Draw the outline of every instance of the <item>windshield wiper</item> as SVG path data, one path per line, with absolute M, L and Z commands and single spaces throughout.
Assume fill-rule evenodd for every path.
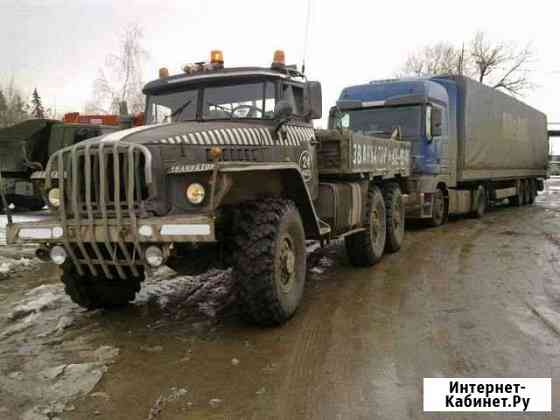
M 227 108 L 221 105 L 209 102 L 207 102 L 208 107 L 209 106 L 213 106 L 220 109 L 229 115 L 229 119 L 234 119 L 233 112 L 232 112 Z
M 190 99 L 187 101 L 182 105 L 174 111 L 171 113 L 170 117 L 173 118 L 179 114 L 180 116 L 184 110 L 192 103 L 192 99 Z

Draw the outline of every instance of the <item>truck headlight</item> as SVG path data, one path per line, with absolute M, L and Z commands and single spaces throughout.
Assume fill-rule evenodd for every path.
M 50 257 L 53 263 L 57 265 L 63 265 L 67 258 L 67 254 L 65 249 L 61 246 L 54 246 L 50 251 Z
M 193 204 L 197 205 L 202 203 L 203 202 L 205 197 L 205 193 L 206 193 L 204 188 L 201 184 L 197 183 L 193 183 L 188 186 L 188 187 L 186 191 L 186 195 L 188 200 Z
M 56 208 L 60 207 L 60 192 L 59 188 L 52 188 L 48 193 L 48 200 L 50 204 L 51 205 Z

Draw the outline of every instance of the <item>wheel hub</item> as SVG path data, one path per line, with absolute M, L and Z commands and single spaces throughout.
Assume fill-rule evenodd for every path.
M 280 250 L 280 280 L 281 286 L 284 291 L 289 291 L 295 281 L 296 273 L 296 258 L 292 242 L 289 238 L 284 238 L 281 245 Z

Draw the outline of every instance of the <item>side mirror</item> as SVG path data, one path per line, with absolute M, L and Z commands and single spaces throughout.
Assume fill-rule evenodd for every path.
M 275 104 L 274 115 L 274 119 L 279 120 L 288 118 L 292 115 L 293 111 L 293 108 L 289 101 L 285 100 L 280 100 Z
M 311 119 L 320 119 L 322 116 L 322 91 L 320 82 L 314 81 L 310 81 L 305 84 L 304 97 L 304 111 L 305 115 Z

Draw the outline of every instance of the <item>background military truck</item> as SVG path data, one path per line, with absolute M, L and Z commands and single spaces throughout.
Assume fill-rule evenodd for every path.
M 44 170 L 50 155 L 59 150 L 87 139 L 119 130 L 120 126 L 118 116 L 106 116 L 102 118 L 77 120 L 78 113 L 65 114 L 64 122 L 48 119 L 31 119 L 15 125 L 0 130 L 0 169 L 4 178 L 7 202 L 15 206 L 15 210 L 39 210 L 46 206 L 42 188 L 44 184 L 45 174 Z M 70 116 L 77 117 L 71 122 L 67 122 Z M 0 202 L 0 209 L 4 208 Z
M 361 266 L 373 265 L 386 252 L 398 251 L 404 236 L 404 196 L 410 161 L 410 144 L 399 140 L 398 131 L 388 140 L 342 130 L 314 131 L 312 121 L 322 116 L 320 83 L 308 81 L 293 67 L 284 65 L 283 52 L 277 51 L 271 67 L 224 68 L 222 53 L 214 50 L 210 62 L 186 65 L 182 74 L 170 76 L 167 69 L 160 69 L 160 78 L 145 85 L 147 126 L 117 132 L 60 150 L 51 157 L 46 171 L 48 194 L 53 218 L 34 224 L 15 224 L 8 227 L 8 242 L 34 241 L 43 243 L 40 253 L 62 267 L 66 291 L 75 302 L 87 308 L 118 306 L 133 300 L 148 269 L 167 264 L 177 270 L 194 274 L 215 266 L 232 266 L 240 285 L 241 306 L 252 321 L 263 325 L 280 324 L 292 316 L 302 297 L 306 274 L 306 239 L 324 242 L 344 236 L 351 263 Z
M 37 186 L 31 180 L 32 173 L 43 169 L 48 159 L 48 153 L 44 139 L 47 137 L 52 127 L 58 121 L 45 119 L 29 120 L 0 130 L 0 169 L 4 183 L 4 189 L 6 193 L 6 201 L 18 208 L 22 207 L 31 210 L 37 210 L 43 208 L 45 204 Z M 4 204 L 0 202 L 0 209 L 4 209 Z
M 515 205 L 532 204 L 547 175 L 548 143 L 546 118 L 544 114 L 508 95 L 462 76 L 440 76 L 426 79 L 375 81 L 368 84 L 348 87 L 342 91 L 337 106 L 331 113 L 331 127 L 345 127 L 361 133 L 383 135 L 397 125 L 401 127 L 403 138 L 412 144 L 412 174 L 408 182 L 410 192 L 407 207 L 407 218 L 425 218 L 434 226 L 444 223 L 448 214 L 471 214 L 479 217 L 483 215 L 488 205 L 507 198 Z

